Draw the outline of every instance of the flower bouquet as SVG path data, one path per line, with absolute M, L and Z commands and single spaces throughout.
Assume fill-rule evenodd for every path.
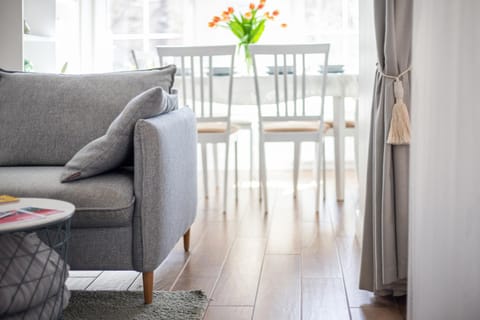
M 229 7 L 218 16 L 214 16 L 208 24 L 209 27 L 213 28 L 218 26 L 230 29 L 233 34 L 239 39 L 238 49 L 244 49 L 246 62 L 249 68 L 251 65 L 251 55 L 249 49 L 249 45 L 257 42 L 264 32 L 267 21 L 272 20 L 279 16 L 279 10 L 267 11 L 264 10 L 266 0 L 260 0 L 259 4 L 250 3 L 249 10 L 243 13 L 239 12 L 237 15 L 233 7 Z M 280 27 L 287 28 L 287 23 L 282 23 Z

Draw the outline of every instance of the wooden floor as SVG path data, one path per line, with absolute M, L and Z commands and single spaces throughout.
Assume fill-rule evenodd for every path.
M 344 203 L 335 201 L 333 173 L 329 173 L 327 178 L 327 198 L 317 215 L 314 211 L 314 187 L 311 172 L 302 172 L 297 200 L 292 197 L 292 172 L 269 172 L 270 211 L 267 215 L 261 211 L 257 188 L 252 186 L 240 175 L 239 201 L 235 205 L 233 189 L 229 196 L 229 209 L 226 215 L 221 213 L 221 193 L 212 188 L 209 200 L 204 200 L 203 190 L 199 190 L 199 204 L 198 215 L 191 234 L 191 253 L 185 253 L 181 241 L 155 273 L 155 290 L 179 290 L 202 289 L 211 299 L 205 318 L 209 320 L 224 319 L 232 320 L 249 319 L 274 320 L 287 319 L 405 319 L 405 299 L 376 298 L 370 293 L 357 289 L 360 259 L 360 248 L 355 236 L 355 214 L 358 198 L 357 184 L 354 172 L 348 172 Z M 73 271 L 67 282 L 70 288 L 76 290 L 142 290 L 141 275 L 131 271 Z

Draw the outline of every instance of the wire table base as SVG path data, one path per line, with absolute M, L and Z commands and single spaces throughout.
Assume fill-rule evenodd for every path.
M 30 318 L 41 319 L 61 319 L 63 309 L 67 304 L 70 295 L 65 285 L 68 274 L 68 245 L 70 234 L 71 218 L 32 229 L 0 234 L 0 319 L 7 319 L 11 318 L 20 319 L 26 319 Z

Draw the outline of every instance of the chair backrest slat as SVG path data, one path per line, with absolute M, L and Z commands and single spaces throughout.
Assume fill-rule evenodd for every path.
M 200 80 L 200 95 L 201 111 L 201 115 L 204 116 L 205 116 L 204 103 L 204 82 L 203 63 L 203 56 L 198 56 L 199 60 L 200 70 L 199 74 Z
M 302 114 L 305 114 L 306 110 L 305 106 L 306 92 L 306 67 L 305 58 L 305 54 L 302 54 Z
M 290 121 L 294 119 L 316 119 L 323 123 L 328 63 L 329 48 L 329 44 L 293 44 L 289 45 L 251 45 L 250 48 L 254 65 L 255 87 L 260 120 L 268 119 L 272 121 L 272 113 L 264 115 L 262 109 L 266 107 L 262 103 L 261 91 L 263 87 L 268 88 L 268 86 L 259 87 L 259 56 L 265 57 L 273 57 L 274 65 L 273 76 L 275 94 L 276 116 L 277 120 L 286 121 Z M 321 80 L 321 102 L 318 108 L 306 107 L 307 89 L 307 71 L 317 75 Z M 301 75 L 301 111 L 297 106 L 299 95 L 298 80 L 299 72 Z M 279 93 L 281 89 L 278 82 L 279 68 L 283 74 L 283 94 Z M 280 69 L 278 56 L 283 56 L 283 63 Z M 300 67 L 297 63 L 297 58 L 301 58 Z M 284 110 L 280 111 L 280 104 L 284 105 Z M 283 101 L 279 100 L 282 95 Z M 317 67 L 321 67 L 319 71 Z
M 181 58 L 181 70 L 182 84 L 183 100 L 183 104 L 186 105 L 187 103 L 187 94 L 186 81 L 185 62 L 185 58 L 183 55 Z M 160 60 L 163 61 L 163 59 Z M 163 64 L 164 63 L 160 64 L 163 65 Z M 162 56 L 161 58 L 163 58 Z
M 278 75 L 278 61 L 276 53 L 274 56 L 274 67 L 275 85 L 275 96 L 276 100 L 277 116 L 280 116 L 279 94 Z
M 212 117 L 213 115 L 213 73 L 212 60 L 212 56 L 208 56 L 209 65 L 208 69 L 209 81 L 209 116 Z
M 294 110 L 294 116 L 297 116 L 297 70 L 296 72 L 297 65 L 297 55 L 293 55 L 293 92 Z
M 197 116 L 198 122 L 211 122 L 216 121 L 223 122 L 227 122 L 227 132 L 230 132 L 230 120 L 233 86 L 233 74 L 234 60 L 236 45 L 226 45 L 224 46 L 157 46 L 157 51 L 160 59 L 163 63 L 165 57 L 176 59 L 180 59 L 181 65 L 181 70 L 179 70 L 181 75 L 183 101 L 185 105 L 190 105 Z M 230 59 L 229 67 L 230 72 L 227 96 L 228 101 L 227 106 L 214 104 L 214 87 L 217 83 L 221 88 L 225 78 L 223 75 L 221 81 L 215 78 L 214 60 L 216 62 L 222 59 Z M 187 88 L 187 78 L 190 77 L 190 88 Z
M 197 112 L 196 108 L 195 104 L 196 106 L 195 100 L 196 102 L 195 93 L 195 69 L 194 56 L 190 56 L 191 80 L 191 90 L 192 104 L 192 108 L 194 112 Z
M 288 90 L 287 77 L 288 73 L 287 64 L 287 55 L 285 54 L 283 54 L 283 70 L 284 88 L 284 97 L 285 103 L 284 101 L 285 111 L 285 116 L 288 116 Z

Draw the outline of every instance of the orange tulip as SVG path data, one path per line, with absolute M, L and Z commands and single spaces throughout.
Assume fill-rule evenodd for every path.
M 272 12 L 273 16 L 278 16 L 279 14 L 279 10 L 275 10 Z
M 260 0 L 260 4 L 265 4 L 266 0 Z
M 232 14 L 234 11 L 233 7 L 228 7 L 228 10 L 229 14 Z
M 264 6 L 264 4 L 262 3 L 260 3 L 257 8 L 259 10 L 263 8 Z
M 282 28 L 286 28 L 287 27 L 287 23 L 282 23 L 281 26 Z
M 215 27 L 215 22 L 212 21 L 208 23 L 208 27 L 212 28 Z
M 274 17 L 272 15 L 271 16 L 269 12 L 265 12 L 264 15 L 267 19 L 272 20 Z
M 228 16 L 229 14 L 229 12 L 227 11 L 223 11 L 222 14 L 222 16 Z
M 218 22 L 220 21 L 220 17 L 216 16 L 213 17 L 213 22 L 217 23 Z
M 246 12 L 244 16 L 245 18 L 250 19 L 252 17 L 252 13 L 250 12 Z
M 254 10 L 255 8 L 255 4 L 254 3 L 250 3 L 249 8 L 251 9 L 249 10 Z

